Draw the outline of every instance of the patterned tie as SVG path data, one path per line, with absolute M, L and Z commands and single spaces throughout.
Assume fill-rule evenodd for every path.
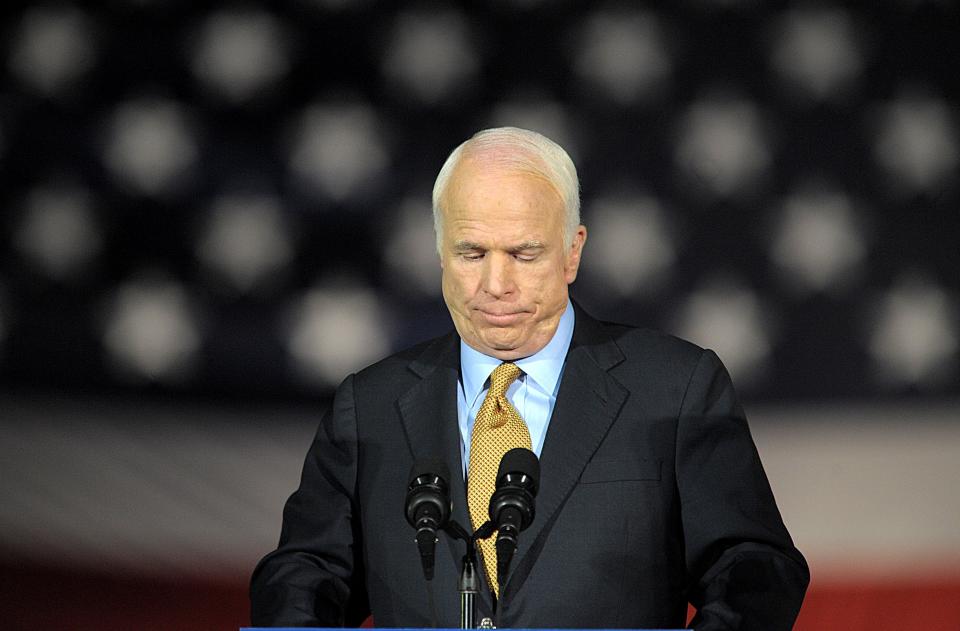
M 517 447 L 531 448 L 531 440 L 528 428 L 506 396 L 507 387 L 521 374 L 520 368 L 511 363 L 502 363 L 491 373 L 489 390 L 476 416 L 472 434 L 468 475 L 468 502 L 472 524 L 475 530 L 489 519 L 489 501 L 496 487 L 496 477 L 501 459 L 506 452 Z M 489 584 L 499 598 L 499 587 L 497 579 L 495 536 L 479 542 Z

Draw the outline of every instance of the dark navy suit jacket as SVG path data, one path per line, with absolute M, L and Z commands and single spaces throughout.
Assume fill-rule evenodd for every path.
M 728 374 L 714 353 L 661 333 L 596 321 L 577 306 L 575 329 L 541 457 L 541 482 L 534 523 L 524 532 L 496 613 L 499 627 L 540 628 L 675 628 L 684 626 L 688 600 L 699 610 L 692 626 L 698 629 L 791 629 L 809 580 L 807 565 L 785 529 Z M 343 381 L 307 455 L 300 486 L 285 506 L 279 547 L 259 563 L 250 583 L 253 625 L 333 626 L 358 624 L 371 612 L 377 626 L 414 627 L 431 625 L 430 588 L 441 627 L 459 627 L 458 575 L 463 545 L 441 534 L 432 586 L 424 581 L 412 530 L 405 520 L 403 503 L 411 465 L 419 458 L 445 458 L 451 472 L 462 472 L 457 417 L 459 339 L 453 332 L 386 359 Z M 452 482 L 453 519 L 468 526 L 465 487 L 459 475 Z M 488 591 L 480 595 L 479 616 L 493 616 L 493 599 Z

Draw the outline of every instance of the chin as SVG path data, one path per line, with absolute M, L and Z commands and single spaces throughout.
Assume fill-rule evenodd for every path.
M 518 345 L 512 342 L 499 339 L 489 339 L 484 341 L 485 345 L 492 350 L 500 352 L 508 352 L 517 349 Z
M 507 339 L 496 337 L 484 337 L 480 339 L 484 346 L 493 351 L 500 353 L 515 351 L 520 346 L 515 339 Z

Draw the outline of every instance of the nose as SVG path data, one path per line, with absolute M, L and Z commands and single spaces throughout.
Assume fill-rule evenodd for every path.
M 510 256 L 504 253 L 494 252 L 487 255 L 483 260 L 482 289 L 488 294 L 497 298 L 513 293 L 515 289 L 511 265 L 512 261 Z

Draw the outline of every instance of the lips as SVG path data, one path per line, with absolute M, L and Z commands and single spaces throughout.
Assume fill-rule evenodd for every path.
M 500 326 L 506 326 L 514 323 L 522 319 L 526 313 L 525 311 L 511 312 L 493 312 L 479 309 L 477 310 L 483 319 L 492 324 Z

